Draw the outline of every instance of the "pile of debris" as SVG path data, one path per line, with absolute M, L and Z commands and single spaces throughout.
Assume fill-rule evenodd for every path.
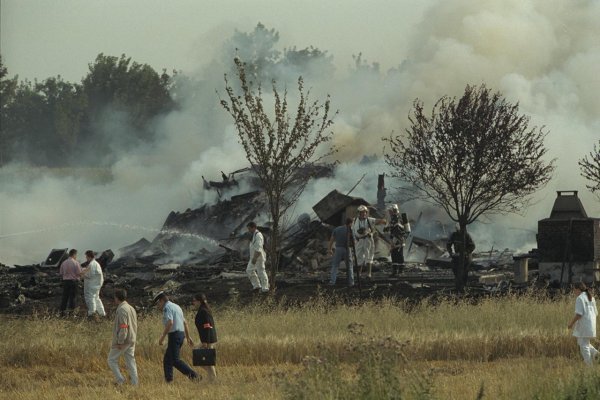
M 254 296 L 245 273 L 248 257 L 249 234 L 245 231 L 248 221 L 256 221 L 264 234 L 269 232 L 267 200 L 263 191 L 255 190 L 181 212 L 171 212 L 167 217 L 159 234 L 150 241 L 145 238 L 117 250 L 115 255 L 110 249 L 99 253 L 98 258 L 105 274 L 103 296 L 109 297 L 116 286 L 127 288 L 133 303 L 143 308 L 154 293 L 165 289 L 185 305 L 196 292 L 206 292 L 214 302 L 236 301 Z M 347 217 L 353 217 L 359 205 L 369 206 L 372 216 L 383 217 L 381 204 L 374 208 L 367 200 L 333 190 L 313 206 L 314 215 L 303 214 L 283 232 L 276 295 L 285 297 L 291 301 L 302 301 L 330 289 L 338 296 L 350 298 L 405 297 L 420 297 L 454 291 L 454 277 L 451 270 L 451 259 L 445 249 L 449 228 L 439 221 L 423 221 L 421 215 L 410 222 L 413 228 L 404 251 L 406 266 L 398 276 L 391 276 L 388 242 L 382 231 L 378 236 L 372 280 L 362 280 L 360 287 L 346 288 L 342 276 L 337 287 L 323 285 L 328 281 L 331 259 L 328 249 L 328 242 L 333 228 L 342 224 Z M 58 267 L 67 255 L 67 249 L 53 249 L 45 261 L 37 265 L 10 267 L 0 264 L 0 312 L 27 313 L 34 309 L 57 310 L 62 290 Z M 475 253 L 469 285 L 470 292 L 495 293 L 530 285 L 533 280 L 546 285 L 553 276 L 538 271 L 538 261 L 550 258 L 548 251 L 542 254 L 536 251 L 518 255 L 505 248 Z M 553 232 L 586 233 L 585 257 L 597 260 L 583 265 L 582 276 L 596 276 L 598 272 L 598 252 L 600 248 L 600 225 L 597 219 L 590 219 L 575 198 L 560 193 L 551 219 L 540 221 L 542 249 L 555 247 L 545 245 L 556 239 Z M 550 265 L 571 281 L 578 271 L 578 244 L 574 242 L 562 247 L 557 256 L 574 254 Z M 566 219 L 555 215 L 559 209 L 564 211 L 567 200 L 576 205 L 577 214 Z M 378 184 L 378 201 L 383 203 L 383 181 Z
M 134 304 L 143 305 L 158 291 L 167 290 L 177 299 L 185 303 L 197 292 L 206 292 L 213 301 L 222 302 L 253 297 L 245 271 L 248 258 L 249 235 L 246 231 L 246 223 L 256 220 L 268 241 L 269 231 L 266 195 L 260 189 L 181 212 L 171 212 L 167 217 L 159 234 L 150 241 L 144 238 L 113 253 L 110 249 L 98 254 L 105 274 L 104 296 L 110 296 L 114 287 L 126 287 Z M 333 228 L 342 224 L 347 217 L 354 217 L 358 205 L 367 205 L 373 216 L 384 217 L 381 207 L 374 207 L 366 200 L 333 190 L 313 207 L 314 215 L 302 214 L 283 234 L 276 293 L 293 301 L 301 301 L 322 292 L 328 279 L 331 259 L 328 249 L 328 242 Z M 454 286 L 451 262 L 446 250 L 447 227 L 439 222 L 424 221 L 420 217 L 410 221 L 414 229 L 408 238 L 405 249 L 406 268 L 399 276 L 391 277 L 388 245 L 382 232 L 377 243 L 373 278 L 367 282 L 363 281 L 360 288 L 346 288 L 342 285 L 328 289 L 348 298 L 389 296 L 420 297 L 453 290 Z M 41 264 L 14 268 L 0 265 L 0 311 L 16 313 L 44 308 L 57 309 L 62 289 L 57 270 L 68 249 L 53 249 L 46 260 Z M 471 279 L 471 289 L 483 292 L 497 291 L 499 287 L 506 288 L 513 278 L 513 255 L 509 250 L 495 251 L 477 253 Z M 324 169 L 318 172 L 324 176 L 332 171 Z M 382 193 L 383 182 L 379 182 L 378 194 Z

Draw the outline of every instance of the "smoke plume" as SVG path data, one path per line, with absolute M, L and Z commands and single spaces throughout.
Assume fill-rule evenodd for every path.
M 553 180 L 535 196 L 536 206 L 524 211 L 524 216 L 491 217 L 471 227 L 478 248 L 503 248 L 524 249 L 535 246 L 536 221 L 549 215 L 556 190 L 578 190 L 590 216 L 600 216 L 600 204 L 586 190 L 576 162 L 588 153 L 600 133 L 600 81 L 596 70 L 600 60 L 600 2 L 591 0 L 547 1 L 435 0 L 409 35 L 409 47 L 390 41 L 387 45 L 388 52 L 396 56 L 395 67 L 383 72 L 378 65 L 360 59 L 346 71 L 318 70 L 320 64 L 307 64 L 304 69 L 279 67 L 280 86 L 287 87 L 291 97 L 298 72 L 306 73 L 312 99 L 331 94 L 333 108 L 339 110 L 333 129 L 340 163 L 335 178 L 316 181 L 309 184 L 294 213 L 310 212 L 313 205 L 334 187 L 345 193 L 366 173 L 352 194 L 375 202 L 377 174 L 388 171 L 383 162 L 360 163 L 364 156 L 381 156 L 383 147 L 382 137 L 404 132 L 408 122 L 407 116 L 415 98 L 420 98 L 429 109 L 442 95 L 461 96 L 466 85 L 483 83 L 502 92 L 510 102 L 519 102 L 521 112 L 531 116 L 531 124 L 546 127 L 549 159 L 556 158 L 557 168 Z M 220 107 L 215 89 L 223 95 L 223 74 L 231 69 L 224 62 L 233 54 L 215 51 L 215 59 L 194 71 L 183 71 L 191 80 L 178 94 L 181 107 L 155 123 L 156 141 L 121 154 L 116 146 L 107 179 L 90 174 L 62 174 L 20 165 L 5 166 L 0 172 L 0 261 L 9 264 L 28 264 L 42 261 L 51 248 L 63 247 L 100 250 L 123 247 L 144 236 L 152 240 L 171 210 L 183 210 L 216 200 L 216 193 L 202 190 L 202 178 L 219 179 L 221 171 L 229 172 L 246 166 L 247 162 L 228 116 Z M 408 203 L 400 205 L 414 219 L 423 208 L 443 219 L 430 205 Z M 393 188 L 397 183 L 388 178 L 388 201 L 394 201 Z M 115 131 L 118 118 L 106 117 L 105 126 Z M 273 26 L 285 38 L 285 26 Z M 356 49 L 357 54 L 362 51 L 369 58 L 368 49 Z M 335 49 L 324 49 L 335 58 Z

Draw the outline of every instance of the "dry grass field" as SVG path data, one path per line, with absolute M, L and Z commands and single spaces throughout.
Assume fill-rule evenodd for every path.
M 219 335 L 218 356 L 218 382 L 191 383 L 178 374 L 173 385 L 162 383 L 162 348 L 157 344 L 161 328 L 159 313 L 139 316 L 137 355 L 140 387 L 114 387 L 106 361 L 110 340 L 111 321 L 95 323 L 80 319 L 61 319 L 40 315 L 25 318 L 1 317 L 2 335 L 0 342 L 0 398 L 21 399 L 158 399 L 287 399 L 477 399 L 600 399 L 600 366 L 584 369 L 575 341 L 565 329 L 573 311 L 575 298 L 566 297 L 550 301 L 532 294 L 527 296 L 492 298 L 475 303 L 451 300 L 421 303 L 417 306 L 388 301 L 351 306 L 337 305 L 318 299 L 295 308 L 283 307 L 268 300 L 244 306 L 232 304 L 221 307 L 214 311 Z M 183 357 L 190 362 L 191 349 L 184 345 Z M 188 309 L 188 320 L 193 321 L 193 310 Z

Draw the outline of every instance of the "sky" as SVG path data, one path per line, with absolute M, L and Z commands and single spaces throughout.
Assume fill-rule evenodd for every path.
M 295 1 L 251 0 L 188 1 L 136 0 L 1 0 L 1 52 L 10 73 L 32 80 L 58 75 L 69 81 L 78 81 L 86 74 L 88 64 L 100 53 L 115 55 L 125 54 L 142 63 L 147 63 L 157 69 L 193 71 L 212 59 L 220 41 L 231 35 L 234 29 L 250 32 L 259 21 L 282 32 L 281 44 L 285 47 L 293 45 L 303 48 L 311 45 L 333 51 L 341 71 L 351 64 L 352 55 L 362 51 L 366 59 L 378 61 L 387 68 L 399 64 L 399 55 L 408 44 L 408 32 L 421 19 L 429 1 L 366 1 L 354 0 L 332 1 L 306 0 Z
M 33 80 L 58 75 L 71 82 L 79 81 L 99 52 L 117 56 L 123 53 L 139 63 L 147 63 L 158 71 L 175 69 L 197 79 L 213 79 L 216 90 L 223 89 L 222 71 L 214 61 L 222 59 L 223 43 L 236 30 L 249 33 L 259 22 L 280 32 L 278 48 L 314 46 L 331 54 L 336 68 L 336 78 L 319 79 L 318 73 L 309 84 L 316 96 L 330 93 L 333 108 L 340 110 L 332 125 L 341 163 L 334 180 L 310 183 L 297 211 L 305 212 L 334 187 L 344 190 L 353 186 L 363 174 L 367 174 L 353 193 L 375 203 L 376 175 L 384 170 L 384 165 L 366 167 L 359 162 L 364 155 L 382 155 L 382 137 L 404 132 L 408 123 L 407 115 L 415 98 L 422 100 L 428 110 L 441 95 L 460 96 L 466 85 L 486 83 L 492 89 L 501 91 L 508 101 L 519 103 L 520 111 L 531 118 L 531 125 L 545 126 L 548 158 L 557 160 L 553 179 L 533 197 L 535 204 L 520 215 L 496 216 L 473 228 L 478 248 L 509 248 L 525 250 L 535 247 L 536 221 L 548 216 L 557 190 L 578 190 L 589 215 L 600 217 L 600 201 L 586 190 L 577 163 L 600 139 L 600 23 L 600 0 L 529 0 L 319 1 L 307 0 L 285 1 L 126 1 L 98 0 L 90 1 L 0 0 L 0 52 L 11 76 Z M 0 262 L 19 264 L 40 262 L 51 248 L 70 247 L 100 249 L 124 247 L 144 236 L 152 240 L 171 210 L 182 211 L 215 200 L 215 195 L 202 190 L 201 176 L 218 180 L 221 171 L 231 171 L 245 166 L 245 158 L 227 114 L 213 112 L 218 101 L 214 89 L 183 100 L 182 107 L 156 122 L 157 141 L 118 156 L 110 171 L 111 182 L 99 184 L 77 176 L 63 177 L 37 170 L 35 179 L 21 180 L 23 166 L 11 165 L 0 168 Z M 380 63 L 381 75 L 350 73 L 354 55 L 361 53 L 364 60 Z M 114 115 L 108 115 L 103 131 L 129 129 Z M 401 204 L 416 219 L 421 204 Z

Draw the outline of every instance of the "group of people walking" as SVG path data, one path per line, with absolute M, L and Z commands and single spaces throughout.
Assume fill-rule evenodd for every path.
M 174 379 L 174 368 L 191 380 L 200 380 L 200 375 L 189 366 L 180 356 L 182 346 L 187 342 L 192 348 L 195 344 L 190 335 L 190 329 L 180 306 L 171 301 L 166 293 L 160 292 L 153 298 L 153 303 L 162 309 L 162 319 L 163 331 L 157 343 L 162 346 L 166 338 L 167 346 L 163 359 L 164 380 L 170 384 Z M 131 384 L 135 386 L 139 383 L 135 354 L 138 327 L 136 310 L 126 302 L 127 292 L 123 289 L 115 289 L 114 300 L 117 305 L 113 330 L 113 337 L 110 351 L 108 357 L 108 364 L 114 375 L 117 385 L 125 384 L 126 380 L 119 368 L 119 358 L 124 356 Z M 216 329 L 211 309 L 204 294 L 199 294 L 194 297 L 193 304 L 198 307 L 194 322 L 200 338 L 200 348 L 213 348 L 217 340 Z M 214 365 L 204 367 L 211 382 L 216 378 L 216 370 Z
M 63 281 L 63 293 L 60 306 L 61 316 L 76 308 L 79 284 L 79 280 L 84 279 L 84 296 L 88 311 L 88 316 L 98 319 L 107 315 L 100 297 L 100 290 L 104 281 L 101 267 L 95 259 L 94 253 L 89 250 L 85 252 L 87 263 L 83 268 L 77 260 L 77 249 L 70 249 L 68 258 L 60 264 L 59 272 Z M 124 357 L 131 385 L 137 385 L 139 381 L 135 356 L 138 328 L 136 311 L 127 301 L 127 290 L 118 287 L 114 292 L 113 299 L 116 306 L 114 323 L 113 323 L 111 347 L 108 356 L 108 365 L 114 375 L 117 384 L 122 384 L 127 381 L 119 369 L 119 358 Z M 173 370 L 176 369 L 191 379 L 197 380 L 201 377 L 180 358 L 180 351 L 185 341 L 191 346 L 195 344 L 191 338 L 189 328 L 181 307 L 170 300 L 166 293 L 160 292 L 153 298 L 153 303 L 159 306 L 162 311 L 163 332 L 157 343 L 162 346 L 166 338 L 167 345 L 163 361 L 165 382 L 172 382 L 174 378 Z M 213 348 L 217 340 L 217 335 L 212 311 L 204 294 L 197 294 L 193 300 L 193 304 L 198 307 L 195 319 L 195 323 L 200 339 L 200 348 Z M 210 381 L 217 377 L 215 366 L 205 366 Z

